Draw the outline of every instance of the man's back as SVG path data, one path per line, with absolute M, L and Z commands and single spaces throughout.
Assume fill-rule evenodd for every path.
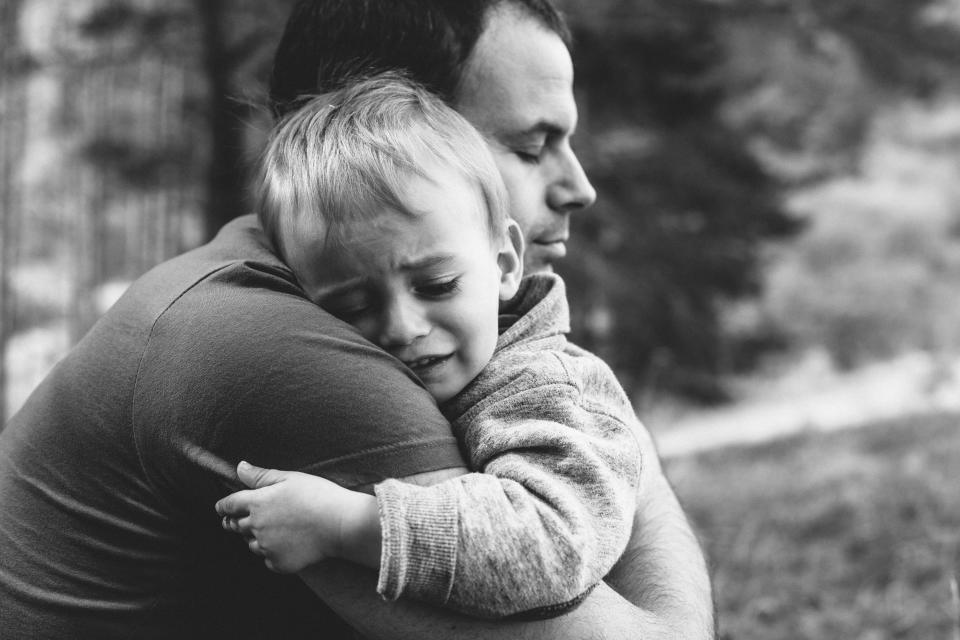
M 405 475 L 443 466 L 416 459 L 421 448 L 453 465 L 459 464 L 452 438 L 440 419 L 429 415 L 430 404 L 411 400 L 408 414 L 423 414 L 434 432 L 376 435 L 374 417 L 348 406 L 341 395 L 323 395 L 336 380 L 354 402 L 371 389 L 359 381 L 370 365 L 390 388 L 409 391 L 405 373 L 304 299 L 285 268 L 259 242 L 254 226 L 235 225 L 215 243 L 169 262 L 143 277 L 48 377 L 0 435 L 0 626 L 4 637 L 294 637 L 319 630 L 334 638 L 346 629 L 296 577 L 272 575 L 238 538 L 221 531 L 212 504 L 236 485 L 231 468 L 241 456 L 316 471 L 350 485 L 368 481 L 383 473 Z

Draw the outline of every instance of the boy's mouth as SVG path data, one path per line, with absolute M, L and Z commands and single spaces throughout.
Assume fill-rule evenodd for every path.
M 426 356 L 410 360 L 403 360 L 405 365 L 419 376 L 442 364 L 451 358 L 453 354 Z

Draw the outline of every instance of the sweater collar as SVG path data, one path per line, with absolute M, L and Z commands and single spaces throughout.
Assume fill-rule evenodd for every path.
M 498 341 L 498 349 L 503 349 L 531 338 L 542 338 L 566 334 L 570 331 L 569 320 L 569 312 L 563 280 L 554 273 L 529 275 L 523 279 L 516 296 L 502 305 L 500 319 L 500 337 Z

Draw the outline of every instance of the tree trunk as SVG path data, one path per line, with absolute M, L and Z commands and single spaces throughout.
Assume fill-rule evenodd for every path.
M 233 61 L 224 24 L 226 7 L 222 0 L 196 0 L 196 9 L 200 17 L 204 38 L 204 67 L 210 89 L 210 104 L 211 160 L 208 171 L 206 234 L 211 239 L 223 225 L 244 212 L 243 186 L 244 182 L 243 151 L 245 147 L 242 118 L 245 108 L 230 96 Z
M 15 327 L 16 303 L 11 285 L 11 271 L 17 255 L 18 232 L 20 213 L 18 203 L 19 188 L 14 163 L 21 157 L 22 141 L 22 80 L 25 59 L 20 49 L 16 28 L 20 2 L 16 0 L 0 0 L 0 431 L 7 417 L 8 364 L 7 359 L 7 345 Z
M 10 274 L 26 266 L 50 279 L 51 286 L 28 286 L 20 303 L 35 324 L 43 323 L 50 333 L 78 340 L 104 310 L 105 292 L 119 290 L 115 283 L 133 280 L 155 264 L 203 241 L 202 176 L 210 160 L 206 115 L 209 92 L 202 64 L 202 35 L 193 0 L 86 0 L 76 3 L 59 0 L 0 0 L 0 51 L 4 56 L 0 93 L 2 150 L 2 237 L 0 241 L 0 338 L 8 338 L 11 330 Z M 7 55 L 18 37 L 23 53 L 36 63 L 21 80 L 7 72 Z M 15 101 L 9 86 L 16 82 L 19 92 Z M 23 187 L 12 190 L 11 181 Z

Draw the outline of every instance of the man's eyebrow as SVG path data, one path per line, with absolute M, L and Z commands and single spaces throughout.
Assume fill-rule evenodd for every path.
M 536 135 L 557 136 L 562 136 L 569 133 L 572 134 L 572 130 L 569 130 L 561 126 L 556 123 L 544 120 L 541 120 L 528 127 L 508 134 L 509 138 L 518 139 Z

